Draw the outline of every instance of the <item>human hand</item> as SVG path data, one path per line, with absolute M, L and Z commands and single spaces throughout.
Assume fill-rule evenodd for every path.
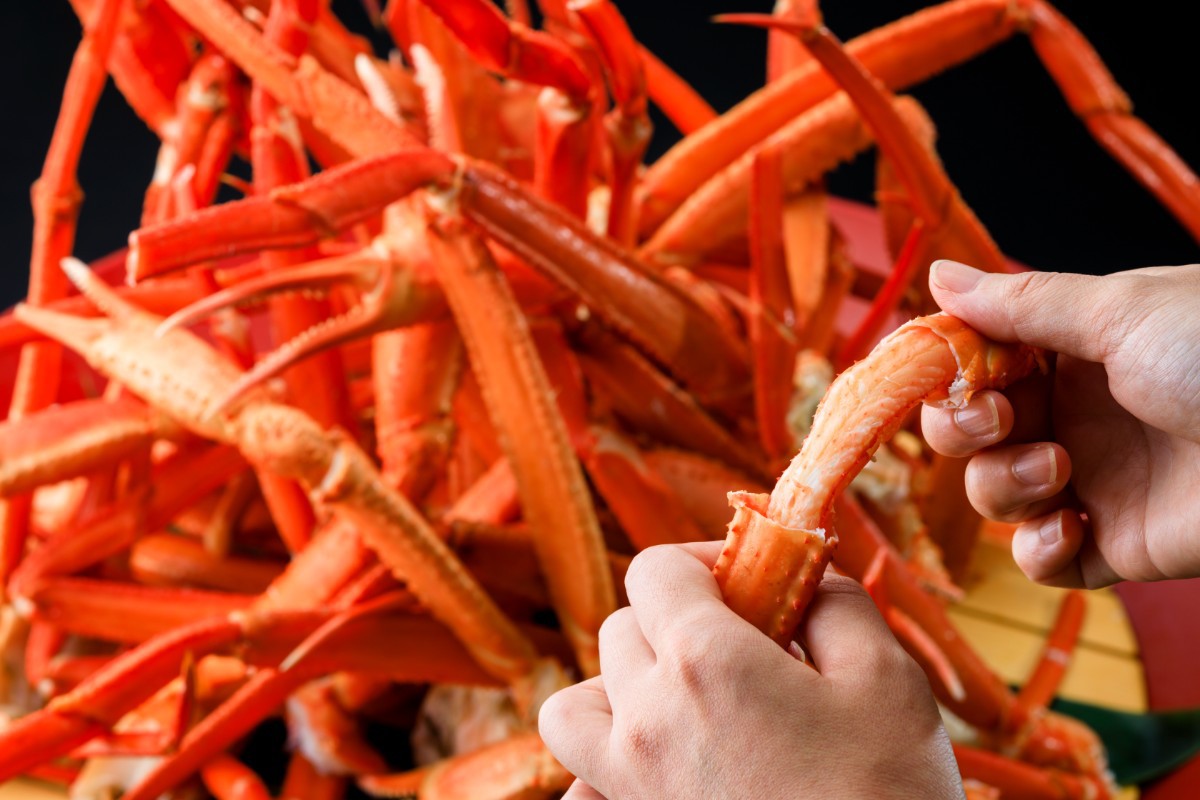
M 1051 585 L 1096 588 L 1124 579 L 1149 580 L 1200 575 L 1200 362 L 1200 266 L 1142 269 L 1101 277 L 1033 272 L 1016 275 L 987 274 L 944 260 L 933 265 L 929 284 L 940 307 L 993 339 L 1033 344 L 1059 353 L 1052 373 L 1041 380 L 1022 381 L 1005 391 L 980 393 L 961 411 L 923 408 L 922 429 L 932 448 L 949 456 L 973 455 L 966 474 L 967 495 L 977 510 L 991 519 L 1021 523 L 1013 539 L 1013 558 L 1030 579 Z
M 723 542 L 652 547 L 635 558 L 625 579 L 631 605 L 611 615 L 600 630 L 601 676 L 560 691 L 543 704 L 539 719 L 540 735 L 556 758 L 578 778 L 563 800 L 683 798 L 887 797 L 962 798 L 961 780 L 925 676 L 894 639 L 866 593 L 854 581 L 830 575 L 821 583 L 799 636 L 817 669 L 811 669 L 736 615 L 725 604 L 711 572 Z

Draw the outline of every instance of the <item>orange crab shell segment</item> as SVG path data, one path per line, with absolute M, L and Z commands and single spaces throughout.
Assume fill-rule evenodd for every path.
M 729 500 L 735 511 L 723 550 L 714 567 L 714 575 L 731 609 L 781 645 L 786 647 L 798 625 L 836 548 L 837 538 L 833 531 L 807 530 L 786 527 L 766 517 L 770 495 L 744 492 L 729 492 Z M 761 597 L 778 597 L 778 602 L 771 604 L 762 602 Z

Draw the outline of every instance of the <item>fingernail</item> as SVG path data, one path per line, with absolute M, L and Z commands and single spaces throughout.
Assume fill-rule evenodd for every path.
M 973 438 L 983 438 L 995 436 L 999 430 L 999 421 L 997 408 L 991 395 L 986 393 L 981 396 L 980 400 L 969 404 L 954 412 L 954 421 L 963 433 Z
M 1044 445 L 1026 451 L 1016 458 L 1011 468 L 1014 475 L 1020 482 L 1030 486 L 1045 486 L 1055 482 L 1057 475 L 1057 465 L 1054 447 L 1048 445 Z
M 1056 544 L 1063 539 L 1062 517 L 1062 513 L 1055 513 L 1041 523 L 1038 529 L 1038 532 L 1043 544 L 1048 546 Z
M 984 272 L 959 262 L 943 259 L 935 262 L 931 267 L 931 280 L 934 285 L 948 292 L 959 294 L 970 292 L 984 276 Z

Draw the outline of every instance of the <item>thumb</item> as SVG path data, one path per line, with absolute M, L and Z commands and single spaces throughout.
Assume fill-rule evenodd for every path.
M 1119 288 L 1114 281 L 1102 277 L 1034 271 L 1015 274 L 986 273 L 955 261 L 939 260 L 930 267 L 930 287 L 934 298 L 944 311 L 958 318 L 985 335 L 1000 341 L 1018 341 L 1095 362 L 1103 362 L 1112 349 L 1123 337 L 1124 317 L 1117 311 L 1122 305 L 1114 301 Z

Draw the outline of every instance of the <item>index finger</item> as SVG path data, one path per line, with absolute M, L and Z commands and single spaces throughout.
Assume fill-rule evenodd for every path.
M 712 571 L 724 543 L 718 541 L 677 545 L 660 545 L 643 550 L 631 563 L 625 579 L 627 595 L 646 640 L 657 653 L 663 648 L 669 630 L 678 627 L 702 629 L 714 624 L 727 624 L 734 620 L 749 626 L 732 612 L 725 603 Z

